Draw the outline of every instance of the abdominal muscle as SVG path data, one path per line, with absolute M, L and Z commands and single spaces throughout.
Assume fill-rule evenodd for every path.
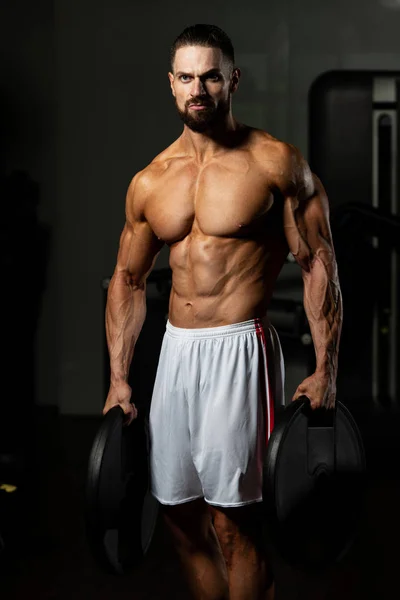
M 265 316 L 277 276 L 283 264 L 287 252 L 285 246 L 271 239 L 262 242 L 252 239 L 215 237 L 205 235 L 199 232 L 191 232 L 187 237 L 171 246 L 170 265 L 173 273 L 169 309 L 169 320 L 174 326 L 184 328 L 199 328 L 223 326 Z

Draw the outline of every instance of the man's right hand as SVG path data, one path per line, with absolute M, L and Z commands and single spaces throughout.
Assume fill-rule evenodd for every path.
M 125 414 L 125 419 L 124 424 L 129 425 L 139 415 L 136 406 L 131 401 L 132 390 L 128 383 L 124 382 L 121 382 L 117 384 L 111 384 L 110 388 L 103 411 L 103 416 L 112 408 L 117 405 L 120 405 Z

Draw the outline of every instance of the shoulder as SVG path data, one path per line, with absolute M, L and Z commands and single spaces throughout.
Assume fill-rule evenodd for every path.
M 156 179 L 156 171 L 151 164 L 136 173 L 129 184 L 126 196 L 126 214 L 127 220 L 132 222 L 143 221 L 145 220 L 144 215 L 146 203 L 152 192 L 153 191 Z
M 162 185 L 163 175 L 168 171 L 171 166 L 178 158 L 177 153 L 173 151 L 174 144 L 163 151 L 155 157 L 152 160 L 146 167 L 136 173 L 129 184 L 126 200 L 126 206 L 127 214 L 137 220 L 144 219 L 144 211 L 146 203 L 150 196 Z
M 308 196 L 313 193 L 315 186 L 315 180 L 308 164 L 301 152 L 297 147 L 290 143 L 278 139 L 265 132 L 258 131 L 256 135 L 256 142 L 255 146 L 258 160 L 265 168 L 272 185 L 286 197 L 297 197 Z
M 275 185 L 292 211 L 296 209 L 309 222 L 321 223 L 326 221 L 329 217 L 329 201 L 324 186 L 316 174 L 312 172 L 308 163 L 298 148 L 288 143 L 280 142 L 276 148 L 276 160 L 279 167 L 275 174 Z
M 312 196 L 315 190 L 315 180 L 308 163 L 299 149 L 290 143 L 280 142 L 277 148 L 278 161 L 281 167 L 277 176 L 277 185 L 285 197 L 296 197 L 299 202 Z
M 126 196 L 126 215 L 128 221 L 133 221 L 142 220 L 144 212 L 144 205 L 147 194 L 149 181 L 148 182 L 147 166 L 146 168 L 136 173 L 129 184 Z

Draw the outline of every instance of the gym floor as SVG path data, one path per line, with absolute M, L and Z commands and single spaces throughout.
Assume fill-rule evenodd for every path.
M 43 410 L 37 411 L 34 431 L 35 447 L 32 451 L 32 462 L 26 482 L 14 493 L 5 494 L 7 502 L 2 504 L 1 527 L 6 544 L 1 563 L 1 578 L 2 598 L 20 600 L 34 599 L 45 600 L 102 600 L 115 599 L 156 600 L 163 598 L 185 600 L 190 598 L 175 555 L 160 518 L 148 556 L 139 571 L 124 578 L 115 577 L 99 571 L 86 546 L 82 507 L 87 460 L 92 440 L 99 423 L 98 418 L 59 417 L 55 412 Z M 364 429 L 370 468 L 366 509 L 359 538 L 343 562 L 326 573 L 315 575 L 302 574 L 282 564 L 277 557 L 273 557 L 276 576 L 276 600 L 315 599 L 365 600 L 370 598 L 393 599 L 393 590 L 397 589 L 398 545 L 400 534 L 400 485 L 396 478 L 398 449 L 392 445 L 400 424 L 399 419 L 382 415 Z

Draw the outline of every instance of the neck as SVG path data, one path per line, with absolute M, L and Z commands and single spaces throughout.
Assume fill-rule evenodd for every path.
M 181 139 L 185 153 L 189 155 L 194 155 L 198 162 L 205 162 L 210 159 L 216 154 L 225 148 L 232 147 L 238 130 L 244 127 L 234 119 L 230 112 L 221 123 L 211 129 L 201 133 L 193 131 L 185 124 Z

